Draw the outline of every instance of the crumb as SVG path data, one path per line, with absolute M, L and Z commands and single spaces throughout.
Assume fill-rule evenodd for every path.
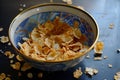
M 19 11 L 23 11 L 23 8 L 19 8 Z
M 7 36 L 2 36 L 1 35 L 0 40 L 2 43 L 7 43 L 9 40 Z
M 94 57 L 94 60 L 102 60 L 102 57 Z
M 11 44 L 9 41 L 8 45 L 10 46 Z
M 120 72 L 117 72 L 114 76 L 114 80 L 120 80 Z
M 3 31 L 3 28 L 0 27 L 0 32 Z
M 6 51 L 5 53 L 5 57 L 6 56 L 10 59 L 12 59 L 15 55 L 16 54 L 12 54 L 10 51 Z
M 29 72 L 27 75 L 28 78 L 33 78 L 33 74 Z
M 110 24 L 109 25 L 109 29 L 113 29 L 114 28 L 114 24 L 112 23 Z
M 38 74 L 38 78 L 42 78 L 43 77 L 43 73 L 39 72 Z
M 14 64 L 9 65 L 14 69 L 16 70 L 20 70 L 20 66 L 21 66 L 20 62 L 17 62 Z
M 109 57 L 107 56 L 102 57 L 105 59 L 106 59 Z
M 92 77 L 93 75 L 98 73 L 98 70 L 96 69 L 91 68 L 87 67 L 85 69 L 85 73 Z
M 108 67 L 111 68 L 112 68 L 112 64 L 108 64 Z
M 0 76 L 0 80 L 2 80 L 6 78 L 6 74 L 5 73 L 1 73 Z
M 7 77 L 3 80 L 11 80 L 11 78 L 9 77 Z
M 14 61 L 15 60 L 10 60 L 11 65 Z
M 87 55 L 86 58 L 89 59 L 90 57 L 90 55 Z
M 26 4 L 21 5 L 24 7 L 26 7 Z
M 21 71 L 25 71 L 31 69 L 33 67 L 28 63 L 24 63 L 22 67 L 21 66 Z
M 78 68 L 80 69 L 76 69 L 73 73 L 74 78 L 78 78 L 77 79 L 83 74 L 80 67 Z
M 19 54 L 18 56 L 17 54 L 16 59 L 21 62 L 21 61 L 25 61 L 24 60 Z

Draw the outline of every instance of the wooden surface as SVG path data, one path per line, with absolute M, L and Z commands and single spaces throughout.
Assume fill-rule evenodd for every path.
M 79 79 L 80 80 L 102 80 L 106 79 L 109 80 L 113 80 L 116 72 L 120 71 L 120 53 L 117 53 L 117 49 L 119 49 L 120 47 L 120 24 L 120 1 L 118 0 L 73 0 L 73 4 L 72 5 L 80 6 L 82 7 L 93 16 L 98 24 L 100 30 L 100 34 L 99 39 L 104 42 L 105 47 L 104 48 L 102 57 L 107 56 L 109 57 L 107 59 L 103 59 L 100 61 L 94 61 L 94 52 L 92 51 L 88 54 L 90 54 L 90 59 L 85 59 L 78 65 L 66 71 L 50 72 L 44 72 L 37 69 L 33 68 L 25 72 L 21 72 L 22 73 L 22 77 L 18 77 L 18 73 L 19 71 L 13 70 L 10 66 L 10 62 L 9 64 L 10 59 L 7 58 L 4 54 L 5 51 L 8 50 L 12 52 L 13 53 L 15 53 L 13 49 L 13 47 L 9 46 L 6 42 L 5 44 L 1 43 L 0 44 L 0 74 L 3 73 L 10 74 L 12 80 L 29 80 L 26 75 L 27 75 L 28 72 L 32 72 L 33 74 L 33 79 L 30 79 L 31 80 L 72 80 L 76 80 L 73 76 L 73 71 L 74 71 L 81 66 L 83 73 L 85 68 L 85 67 L 89 67 L 98 69 L 99 70 L 98 74 L 94 75 L 92 78 L 88 77 L 84 72 L 83 74 Z M 50 1 L 48 0 L 0 0 L 0 28 L 3 27 L 3 31 L 0 32 L 0 36 L 8 36 L 8 29 L 11 22 L 14 17 L 19 13 L 20 13 L 19 9 L 22 8 L 24 9 L 33 5 L 37 4 L 46 3 Z M 38 79 L 37 74 L 37 73 L 41 72 L 43 73 L 43 77 L 40 79 Z M 52 0 L 56 3 L 63 3 L 62 0 Z M 113 26 L 113 28 L 111 30 L 109 27 L 111 23 Z M 110 68 L 108 67 L 108 64 L 110 64 L 114 67 Z M 22 3 L 22 5 L 24 4 L 27 6 L 25 7 L 21 6 Z

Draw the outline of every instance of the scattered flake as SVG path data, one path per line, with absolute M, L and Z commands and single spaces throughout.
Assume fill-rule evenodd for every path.
M 14 64 L 9 65 L 14 69 L 16 70 L 20 70 L 20 66 L 21 66 L 20 62 L 17 62 Z
M 3 80 L 11 80 L 11 78 L 9 77 L 7 77 Z
M 12 54 L 10 51 L 6 51 L 5 54 L 9 59 L 13 58 L 15 55 L 16 54 Z
M 10 46 L 11 44 L 9 41 L 8 45 Z
M 33 67 L 28 63 L 24 63 L 22 67 L 21 66 L 21 71 L 25 71 L 31 69 Z
M 19 11 L 23 11 L 23 8 L 19 8 Z
M 76 6 L 76 7 L 81 9 L 82 10 L 86 10 L 81 6 Z
M 5 73 L 1 73 L 0 76 L 0 80 L 1 80 L 5 79 L 6 75 Z
M 99 41 L 95 44 L 94 49 L 94 53 L 95 51 L 94 56 L 94 60 L 102 60 L 102 56 L 104 45 L 105 44 L 101 41 Z
M 2 36 L 1 35 L 0 40 L 2 43 L 7 43 L 9 40 L 10 39 L 6 36 Z
M 89 75 L 89 76 L 93 76 L 93 75 L 98 73 L 98 70 L 96 69 L 91 68 L 87 67 L 85 69 L 85 73 Z
M 108 64 L 108 67 L 111 68 L 112 68 L 112 64 Z
M 99 41 L 95 44 L 94 48 L 94 52 L 97 53 L 104 53 L 102 52 L 104 47 L 104 43 L 102 41 Z
M 14 61 L 15 60 L 10 60 L 11 65 Z
M 109 57 L 107 56 L 102 57 L 105 59 L 106 59 Z
M 26 7 L 26 4 L 21 5 L 24 7 Z
M 114 76 L 114 80 L 120 80 L 120 72 L 117 72 Z
M 117 53 L 120 53 L 120 49 L 117 49 Z
M 78 78 L 77 79 L 83 74 L 80 67 L 78 68 L 80 69 L 76 69 L 73 73 L 74 78 Z
M 16 58 L 18 61 L 24 61 L 24 59 L 19 55 L 17 55 Z
M 29 72 L 27 75 L 28 78 L 33 78 L 33 74 Z
M 89 59 L 90 57 L 90 55 L 87 55 L 86 58 Z
M 102 57 L 94 57 L 94 60 L 102 60 Z
M 3 28 L 0 27 L 0 32 L 3 31 Z
M 114 28 L 114 24 L 112 23 L 110 24 L 109 25 L 109 29 L 113 29 Z
M 38 78 L 42 78 L 43 77 L 43 73 L 39 72 L 38 74 Z

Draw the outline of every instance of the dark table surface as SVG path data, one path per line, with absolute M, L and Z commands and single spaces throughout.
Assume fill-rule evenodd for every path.
M 103 59 L 99 61 L 95 61 L 94 58 L 94 51 L 92 51 L 88 54 L 90 54 L 90 59 L 86 59 L 86 57 L 81 63 L 74 67 L 69 69 L 66 71 L 48 72 L 41 71 L 37 69 L 33 68 L 25 72 L 17 71 L 18 70 L 13 70 L 10 66 L 10 59 L 4 55 L 4 52 L 8 50 L 15 54 L 16 54 L 14 51 L 12 46 L 7 43 L 4 43 L 4 44 L 0 42 L 0 74 L 2 73 L 9 74 L 12 80 L 29 80 L 27 77 L 27 73 L 32 72 L 33 74 L 33 78 L 31 79 L 30 80 L 75 80 L 75 78 L 73 76 L 73 71 L 80 67 L 82 68 L 83 74 L 79 79 L 80 80 L 114 80 L 114 77 L 115 73 L 120 71 L 120 53 L 117 53 L 117 49 L 119 49 L 120 47 L 120 33 L 119 35 L 120 29 L 120 1 L 118 0 L 73 0 L 73 4 L 71 5 L 81 6 L 95 18 L 99 26 L 100 32 L 99 39 L 104 42 L 104 48 L 102 57 L 107 56 L 109 57 L 107 59 Z M 26 8 L 36 4 L 47 3 L 51 1 L 47 0 L 0 0 L 0 28 L 3 28 L 3 31 L 0 31 L 0 36 L 8 36 L 8 29 L 10 24 L 14 17 L 20 13 L 20 8 L 26 9 Z M 88 77 L 84 72 L 85 67 L 89 67 L 98 69 L 99 70 L 98 74 L 95 75 L 91 77 Z M 40 79 L 37 77 L 37 73 L 38 73 L 41 72 L 43 73 L 43 77 Z M 52 0 L 56 3 L 63 3 L 62 0 Z M 109 27 L 111 23 L 113 25 L 113 29 L 110 29 Z M 108 64 L 110 64 L 114 67 L 110 68 L 108 67 Z M 18 74 L 20 72 L 23 74 L 19 78 Z M 25 3 L 25 7 L 20 5 L 24 5 Z M 15 60 L 14 61 L 15 63 Z

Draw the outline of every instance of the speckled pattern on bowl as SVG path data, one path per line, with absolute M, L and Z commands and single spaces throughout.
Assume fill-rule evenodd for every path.
M 91 50 L 98 39 L 99 30 L 97 25 L 95 21 L 87 12 L 77 8 L 76 7 L 64 4 L 55 4 L 51 3 L 53 4 L 47 4 L 37 5 L 27 9 L 22 12 L 17 16 L 15 18 L 12 22 L 9 29 L 9 36 L 10 40 L 16 51 L 18 51 L 18 55 L 19 53 L 25 60 L 33 65 L 33 66 L 42 70 L 50 71 L 65 70 L 69 68 L 74 66 L 80 62 L 90 50 Z M 91 47 L 81 56 L 79 56 L 75 58 L 70 60 L 57 62 L 39 61 L 26 56 L 20 53 L 19 49 L 18 42 L 23 42 L 22 38 L 25 37 L 29 37 L 30 32 L 32 31 L 35 26 L 36 28 L 38 24 L 40 24 L 44 23 L 48 20 L 53 20 L 57 17 L 56 16 L 60 17 L 60 20 L 67 23 L 72 26 L 73 26 L 74 21 L 78 21 L 79 23 L 79 29 L 81 30 L 82 34 L 84 34 L 87 38 L 86 42 L 83 43 Z

